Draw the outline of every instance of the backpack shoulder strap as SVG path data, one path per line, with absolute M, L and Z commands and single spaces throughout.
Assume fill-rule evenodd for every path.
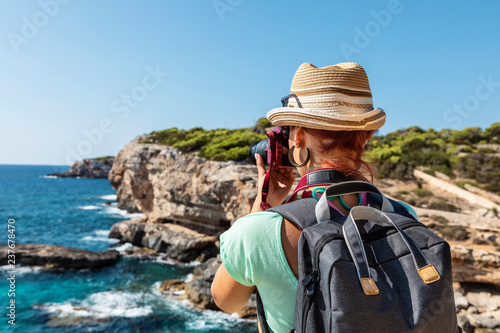
M 314 213 L 317 200 L 313 198 L 306 198 L 298 200 L 292 202 L 270 208 L 267 211 L 275 212 L 279 214 L 284 218 L 297 226 L 302 230 L 317 223 L 315 213 Z
M 279 214 L 284 218 L 297 226 L 303 230 L 308 227 L 315 225 L 317 222 L 315 213 L 315 209 L 317 200 L 313 198 L 305 198 L 298 200 L 278 206 L 273 207 L 267 210 L 268 211 L 275 212 Z M 333 217 L 342 217 L 340 213 L 335 210 L 330 208 L 332 218 Z
M 382 203 L 382 199 L 381 196 L 375 193 L 367 193 L 367 196 L 368 206 L 373 207 L 379 210 L 381 210 Z M 394 213 L 410 218 L 415 220 L 415 219 L 408 211 L 403 205 L 396 201 L 388 198 L 394 209 Z

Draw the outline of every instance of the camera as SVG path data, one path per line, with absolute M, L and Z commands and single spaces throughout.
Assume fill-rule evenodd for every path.
M 281 168 L 295 167 L 291 163 L 288 157 L 289 146 L 288 141 L 290 130 L 289 126 L 276 126 L 267 133 L 268 138 L 251 144 L 248 153 L 250 161 L 254 164 L 256 164 L 255 154 L 259 154 L 262 158 L 265 164 L 271 166 Z

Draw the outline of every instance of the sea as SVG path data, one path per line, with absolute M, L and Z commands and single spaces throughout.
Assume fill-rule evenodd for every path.
M 115 265 L 95 270 L 77 270 L 73 269 L 47 270 L 42 267 L 27 267 L 17 262 L 13 270 L 3 262 L 0 268 L 0 332 L 25 332 L 29 333 L 46 332 L 108 332 L 257 332 L 255 321 L 242 319 L 219 311 L 202 311 L 195 308 L 186 300 L 179 300 L 177 295 L 165 295 L 158 291 L 161 282 L 170 279 L 192 280 L 192 271 L 198 263 L 178 264 L 161 257 L 135 257 L 124 255 Z M 94 251 L 117 250 L 124 254 L 132 245 L 107 238 L 113 224 L 142 214 L 131 214 L 117 208 L 116 195 L 107 179 L 57 178 L 46 174 L 66 171 L 69 167 L 65 166 L 21 165 L 0 165 L 0 210 L 1 220 L 0 245 L 30 243 L 51 244 Z

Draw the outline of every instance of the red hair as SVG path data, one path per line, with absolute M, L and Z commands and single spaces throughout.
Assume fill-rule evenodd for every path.
M 324 159 L 323 162 L 331 168 L 341 172 L 350 177 L 356 178 L 368 181 L 368 180 L 359 169 L 363 168 L 366 169 L 370 176 L 371 181 L 373 181 L 373 172 L 369 164 L 363 160 L 363 155 L 365 151 L 365 145 L 368 139 L 373 135 L 374 131 L 333 131 L 305 128 L 303 129 L 310 135 L 317 138 L 322 153 L 327 153 L 337 149 L 342 152 L 347 153 L 340 159 L 333 160 L 331 159 Z M 351 163 L 346 163 L 344 159 L 349 159 Z

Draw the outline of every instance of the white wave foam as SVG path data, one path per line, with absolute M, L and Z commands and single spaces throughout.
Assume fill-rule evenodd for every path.
M 131 293 L 119 291 L 104 291 L 89 295 L 88 297 L 81 301 L 75 300 L 69 302 L 57 303 L 50 303 L 41 305 L 40 308 L 51 314 L 61 317 L 69 317 L 67 316 L 80 317 L 106 318 L 113 317 L 125 317 L 129 318 L 136 317 L 140 317 L 150 315 L 153 311 L 152 307 L 148 304 L 152 297 L 150 294 L 138 293 Z
M 127 242 L 120 245 L 113 248 L 111 248 L 123 254 L 123 252 L 124 252 L 132 248 L 133 248 L 133 244 Z
M 243 320 L 236 315 L 232 315 L 223 313 L 219 311 L 205 310 L 202 316 L 196 319 L 192 320 L 186 322 L 186 330 L 201 330 L 205 331 L 211 329 L 219 329 L 220 327 L 224 327 L 230 324 L 234 325 Z
M 254 323 L 257 321 L 254 319 L 243 319 L 239 317 L 236 313 L 230 314 L 225 313 L 221 311 L 209 310 L 202 310 L 203 316 L 198 316 L 192 320 L 186 321 L 186 330 L 201 330 L 205 331 L 211 329 L 219 329 L 222 327 L 231 327 L 243 322 L 250 323 Z
M 81 239 L 84 241 L 104 241 L 110 243 L 117 243 L 120 241 L 117 239 L 102 237 L 86 236 Z
M 157 282 L 152 285 L 151 291 L 152 293 L 161 295 L 164 299 L 167 306 L 175 313 L 182 313 L 182 316 L 185 317 L 186 326 L 186 330 L 196 330 L 219 329 L 222 327 L 234 326 L 242 322 L 256 322 L 252 319 L 241 319 L 236 313 L 232 314 L 228 314 L 220 311 L 208 310 L 200 310 L 194 307 L 187 299 L 179 300 L 177 296 L 171 295 L 162 294 L 158 290 L 161 283 Z
M 77 207 L 78 209 L 85 210 L 93 210 L 100 209 L 101 207 L 93 205 L 89 205 L 87 206 L 81 206 Z
M 116 201 L 117 200 L 117 196 L 116 194 L 112 194 L 110 195 L 106 195 L 98 197 L 104 200 L 112 201 Z
M 110 238 L 108 238 L 108 236 L 110 232 L 110 230 L 95 230 L 94 232 L 95 236 L 86 236 L 82 238 L 82 240 L 87 241 L 104 241 L 110 243 L 118 243 L 119 241 L 118 239 Z
M 144 217 L 144 213 L 130 213 L 125 210 L 120 209 L 117 207 L 117 203 L 115 202 L 108 206 L 107 205 L 102 213 L 101 211 L 102 214 L 113 215 L 117 215 L 125 218 Z
M 0 266 L 0 272 L 16 271 L 15 272 L 16 276 L 17 275 L 29 273 L 37 273 L 41 272 L 44 268 L 43 266 L 17 266 L 12 270 L 10 266 L 11 265 L 4 265 Z
M 188 262 L 180 262 L 160 255 L 160 256 L 151 257 L 156 263 L 172 265 L 180 267 L 193 267 L 197 266 L 201 264 L 201 262 L 195 260 Z M 150 259 L 150 256 L 146 257 Z
M 189 273 L 184 279 L 185 282 L 187 283 L 193 280 L 193 273 Z
M 107 237 L 109 235 L 110 231 L 111 230 L 98 230 L 94 231 L 95 234 L 101 236 Z
M 42 175 L 44 176 L 39 176 L 39 178 L 50 179 L 54 179 L 59 178 L 59 177 L 52 175 Z

